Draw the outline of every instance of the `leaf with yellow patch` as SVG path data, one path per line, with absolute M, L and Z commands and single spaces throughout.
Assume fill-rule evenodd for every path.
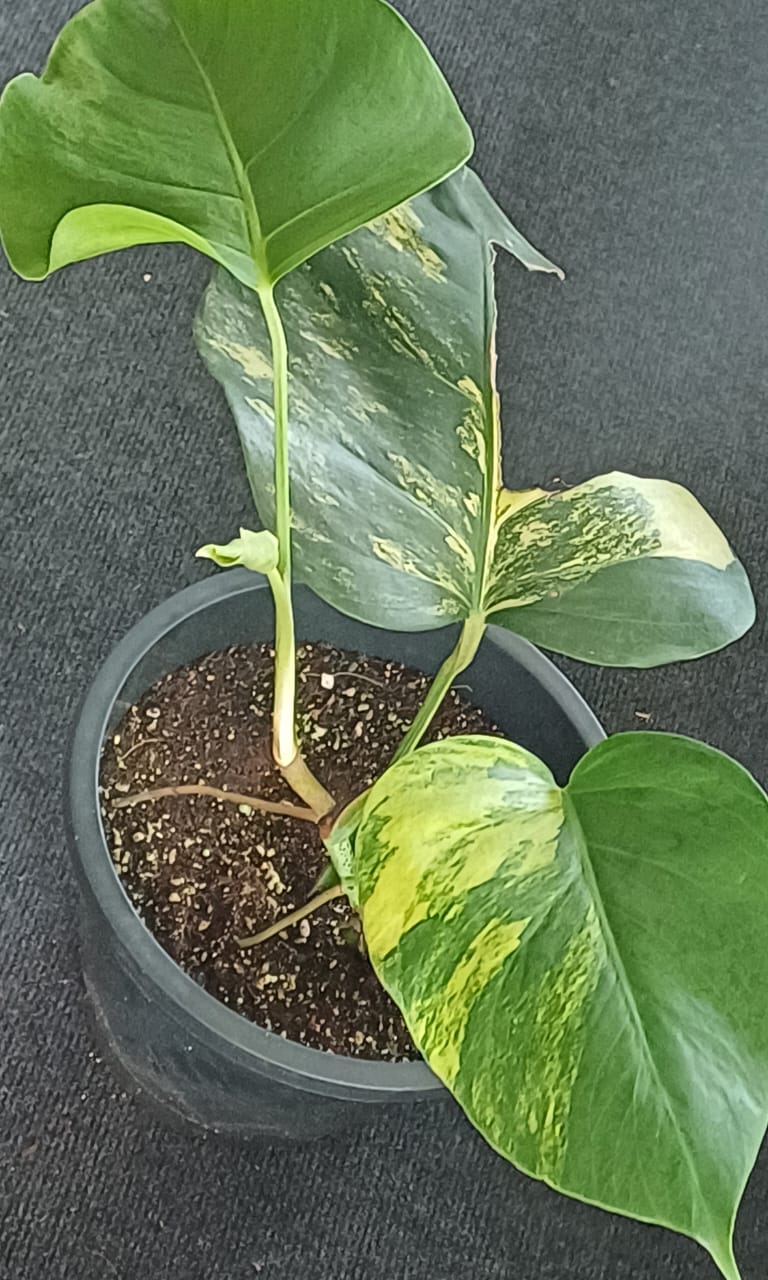
M 556 273 L 556 268 L 520 236 L 473 173 L 467 169 L 321 253 L 279 286 L 290 352 L 292 474 L 297 574 L 340 610 L 376 626 L 418 631 L 482 616 L 551 648 L 595 663 L 646 666 L 713 651 L 739 637 L 754 621 L 754 603 L 745 573 L 712 519 L 685 489 L 670 483 L 612 472 L 557 495 L 536 488 L 517 494 L 501 487 L 499 406 L 494 384 L 494 245 L 504 246 L 533 271 Z M 265 364 L 266 336 L 260 312 L 247 292 L 220 272 L 210 286 L 197 322 L 197 339 L 209 367 L 225 388 L 240 431 L 249 477 L 262 521 L 272 521 L 271 371 Z
M 734 1217 L 768 1119 L 768 1024 L 764 1010 L 768 965 L 764 936 L 768 905 L 768 798 L 744 769 L 715 750 L 679 736 L 640 733 L 611 738 L 588 751 L 562 790 L 537 758 L 509 742 L 490 737 L 452 738 L 418 750 L 392 767 L 366 794 L 355 833 L 344 829 L 344 875 L 361 913 L 369 954 L 382 983 L 400 1007 L 420 1050 L 488 1141 L 519 1168 L 578 1198 L 683 1232 L 707 1247 L 727 1280 L 739 1280 L 732 1245 Z
M 503 245 L 534 271 L 558 271 L 518 233 L 471 170 L 465 170 L 317 255 L 278 286 L 277 295 L 288 339 L 292 484 L 296 574 L 338 608 L 373 625 L 411 630 L 433 629 L 463 619 L 479 605 L 499 482 L 499 444 L 487 353 L 495 316 L 492 282 L 492 242 Z M 273 523 L 273 429 L 266 406 L 271 398 L 271 371 L 263 365 L 268 340 L 257 301 L 230 276 L 216 272 L 196 321 L 197 342 L 211 371 L 224 387 L 238 426 L 251 486 L 263 523 Z
M 676 484 L 614 472 L 556 494 L 537 490 L 519 496 L 503 493 L 483 607 L 489 618 L 544 646 L 580 659 L 606 665 L 646 667 L 680 659 L 690 659 L 721 648 L 741 636 L 754 623 L 755 607 L 747 576 L 718 527 L 689 491 Z

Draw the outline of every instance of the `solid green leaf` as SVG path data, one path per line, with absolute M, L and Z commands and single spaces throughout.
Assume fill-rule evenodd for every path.
M 242 566 L 252 571 L 267 575 L 277 568 L 279 557 L 279 546 L 277 538 L 268 529 L 255 532 L 241 527 L 239 537 L 226 544 L 208 544 L 197 550 L 196 557 L 210 559 L 220 567 Z
M 450 739 L 418 750 L 380 777 L 367 796 L 345 877 L 360 905 L 368 950 L 381 982 L 400 1006 L 419 1049 L 490 1143 L 523 1170 L 578 1198 L 683 1232 L 704 1244 L 729 1280 L 739 1276 L 732 1252 L 733 1220 L 768 1118 L 768 946 L 768 798 L 744 769 L 713 749 L 679 736 L 640 733 L 610 738 L 587 753 L 562 791 L 542 762 L 510 742 L 488 737 Z
M 378 0 L 92 0 L 62 30 L 42 76 L 20 75 L 7 86 L 0 104 L 0 235 L 13 268 L 35 280 L 70 262 L 134 244 L 180 240 L 215 259 L 250 287 L 269 285 L 320 248 L 452 172 L 471 154 L 472 137 L 448 86 L 421 41 L 390 6 Z
M 686 490 L 675 484 L 612 472 L 560 494 L 506 491 L 501 482 L 499 409 L 494 384 L 493 243 L 504 246 L 531 270 L 557 270 L 516 231 L 471 170 L 465 171 L 326 250 L 281 284 L 277 294 L 287 329 L 290 355 L 292 478 L 297 573 L 334 606 L 373 625 L 410 630 L 435 628 L 477 612 L 550 648 L 593 662 L 644 666 L 708 653 L 738 638 L 754 621 L 754 605 L 746 575 L 711 518 Z M 263 319 L 249 294 L 220 272 L 206 294 L 197 325 L 198 342 L 210 369 L 223 385 L 237 421 L 256 504 L 265 523 L 272 521 L 271 368 Z

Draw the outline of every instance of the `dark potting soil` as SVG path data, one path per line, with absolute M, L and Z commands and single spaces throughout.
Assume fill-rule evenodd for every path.
M 378 982 L 359 945 L 359 925 L 345 898 L 338 898 L 260 945 L 243 950 L 237 943 L 307 902 L 327 858 L 315 824 L 199 795 L 165 797 L 121 808 L 115 805 L 127 796 L 163 786 L 199 783 L 272 801 L 298 802 L 273 765 L 270 748 L 272 649 L 262 644 L 212 654 L 161 679 L 125 716 L 103 752 L 101 775 L 103 813 L 113 860 L 126 890 L 145 923 L 171 957 L 207 991 L 244 1016 L 287 1038 L 349 1056 L 393 1060 L 418 1056 L 401 1015 Z M 307 762 L 338 802 L 350 799 L 380 775 L 424 698 L 430 678 L 403 665 L 310 643 L 299 650 L 298 723 Z M 426 740 L 462 733 L 495 731 L 487 717 L 451 690 Z

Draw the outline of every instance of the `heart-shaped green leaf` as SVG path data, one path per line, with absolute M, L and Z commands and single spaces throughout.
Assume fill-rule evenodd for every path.
M 37 279 L 70 262 L 138 243 L 181 241 L 218 260 L 249 287 L 266 287 L 321 247 L 445 176 L 468 158 L 472 137 L 446 82 L 418 37 L 384 0 L 92 0 L 61 31 L 43 76 L 21 75 L 7 86 L 0 107 L 0 235 L 11 263 L 21 275 Z
M 678 1230 L 703 1243 L 729 1280 L 739 1277 L 732 1251 L 733 1219 L 768 1118 L 768 946 L 768 799 L 750 776 L 728 757 L 689 739 L 655 733 L 612 737 L 587 753 L 562 791 L 540 761 L 512 743 L 493 738 L 455 738 L 420 749 L 397 764 L 375 783 L 365 802 L 346 873 L 359 901 L 369 953 L 382 983 L 398 1003 L 424 1056 L 490 1143 L 522 1169 L 573 1196 Z
M 281 284 L 278 293 L 289 341 L 293 496 L 297 573 L 335 607 L 375 625 L 407 630 L 430 629 L 480 613 L 553 649 L 593 662 L 642 666 L 711 652 L 740 636 L 754 621 L 754 605 L 746 575 L 712 520 L 689 493 L 675 484 L 612 473 L 560 494 L 512 493 L 501 488 L 498 402 L 493 381 L 494 352 L 493 243 L 503 245 L 531 270 L 556 271 L 512 226 L 473 173 L 466 170 L 323 252 Z M 208 290 L 196 327 L 199 345 L 212 372 L 224 386 L 237 421 L 256 504 L 265 523 L 272 521 L 271 369 L 263 320 L 249 293 L 219 272 Z

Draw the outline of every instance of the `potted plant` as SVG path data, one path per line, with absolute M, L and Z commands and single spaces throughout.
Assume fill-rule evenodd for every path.
M 561 492 L 506 490 L 500 476 L 500 416 L 495 384 L 493 245 L 502 245 L 533 271 L 557 271 L 510 224 L 466 164 L 472 139 L 444 80 L 416 36 L 382 0 L 93 0 L 62 31 L 43 76 L 12 80 L 0 103 L 0 232 L 11 266 L 32 280 L 72 262 L 131 244 L 181 240 L 217 263 L 197 320 L 197 342 L 233 407 L 262 528 L 200 552 L 235 571 L 183 591 L 140 623 L 108 660 L 84 701 L 69 768 L 69 825 L 83 893 L 84 963 L 98 1016 L 124 1069 L 175 1111 L 218 1127 L 309 1137 L 392 1104 L 440 1099 L 445 1084 L 489 1143 L 519 1167 L 573 1196 L 676 1229 L 703 1243 L 727 1280 L 739 1277 L 731 1243 L 736 1209 L 765 1128 L 768 1099 L 768 1021 L 765 1016 L 768 799 L 744 769 L 709 746 L 675 735 L 636 733 L 610 738 L 533 643 L 597 664 L 645 666 L 701 656 L 739 638 L 755 617 L 748 579 L 719 530 L 690 493 L 674 484 L 611 472 Z M 195 982 L 169 954 L 178 943 L 201 982 L 214 933 L 257 1003 L 291 1007 L 289 974 L 262 966 L 263 946 L 302 946 L 322 911 L 327 935 L 393 998 L 422 1061 L 374 1061 L 379 1044 L 329 1053 L 249 1021 Z M 305 866 L 306 897 L 286 912 L 277 887 L 288 861 L 322 837 L 328 858 Z M 302 1011 L 314 1020 L 331 981 L 322 973 Z M 366 987 L 358 1016 L 390 1016 Z M 224 884 L 216 905 L 206 898 L 207 865 Z M 235 936 L 256 897 L 259 929 Z M 461 672 L 470 701 L 445 696 Z M 265 646 L 275 639 L 271 695 Z

